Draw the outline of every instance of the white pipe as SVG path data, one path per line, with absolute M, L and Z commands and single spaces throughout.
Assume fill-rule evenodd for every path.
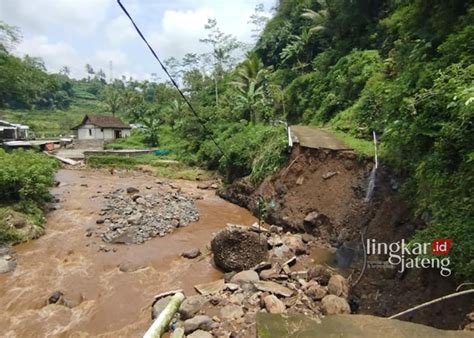
M 378 168 L 378 156 L 377 152 L 378 154 L 377 145 L 377 140 L 375 131 L 373 131 L 373 139 L 375 151 L 375 168 Z
M 165 308 L 159 315 L 148 330 L 144 335 L 143 338 L 159 338 L 167 330 L 168 326 L 174 315 L 178 310 L 185 297 L 183 293 L 179 292 L 172 296 L 171 300 Z

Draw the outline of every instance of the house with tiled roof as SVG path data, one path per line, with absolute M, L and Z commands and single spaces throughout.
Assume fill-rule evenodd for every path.
M 73 129 L 78 140 L 111 140 L 130 136 L 131 128 L 129 125 L 124 123 L 120 118 L 112 116 L 100 116 L 86 115 L 81 123 Z

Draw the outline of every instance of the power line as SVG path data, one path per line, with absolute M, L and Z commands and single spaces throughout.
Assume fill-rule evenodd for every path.
M 205 124 L 201 119 L 196 111 L 170 74 L 165 66 L 162 62 L 141 31 L 136 24 L 131 16 L 123 5 L 120 0 L 117 0 L 117 2 L 125 14 L 129 19 L 137 32 L 141 38 L 145 43 L 151 52 L 154 57 L 158 62 L 163 70 L 169 78 L 171 82 L 177 90 L 190 109 L 192 113 L 193 113 L 204 130 L 208 132 L 210 137 L 212 141 L 225 158 L 228 158 L 226 154 L 218 144 L 214 137 L 213 138 L 212 132 L 208 130 Z

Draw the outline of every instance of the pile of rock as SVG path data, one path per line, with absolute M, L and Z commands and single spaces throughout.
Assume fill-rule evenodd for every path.
M 137 244 L 142 243 L 156 236 L 164 236 L 179 227 L 185 227 L 190 223 L 199 220 L 199 214 L 194 204 L 193 199 L 177 191 L 165 191 L 143 194 L 136 188 L 130 187 L 125 190 L 121 189 L 117 190 L 104 196 L 107 201 L 105 206 L 100 213 L 101 218 L 96 221 L 97 224 L 102 224 L 104 228 L 101 233 L 102 239 L 107 242 L 116 243 Z
M 173 328 L 182 327 L 184 333 L 192 337 L 204 337 L 255 336 L 256 313 L 261 312 L 277 314 L 304 314 L 311 317 L 319 317 L 324 315 L 343 314 L 352 312 L 348 303 L 349 285 L 346 279 L 335 271 L 325 266 L 312 263 L 308 256 L 309 246 L 308 239 L 298 234 L 280 233 L 281 229 L 273 228 L 272 232 L 254 227 L 241 227 L 231 226 L 216 235 L 211 245 L 212 251 L 226 267 L 235 264 L 243 266 L 256 258 L 249 254 L 242 254 L 239 261 L 237 253 L 242 252 L 233 240 L 242 240 L 243 245 L 251 252 L 250 244 L 255 242 L 258 247 L 255 251 L 257 256 L 268 259 L 246 270 L 229 272 L 224 275 L 224 279 L 194 286 L 199 294 L 187 298 L 182 304 L 173 324 Z M 262 253 L 259 246 L 264 239 L 267 252 Z M 229 260 L 225 260 L 226 247 L 230 251 Z M 153 315 L 158 316 L 157 305 L 156 301 Z

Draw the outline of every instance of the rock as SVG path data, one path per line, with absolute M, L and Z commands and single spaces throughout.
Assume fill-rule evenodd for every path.
M 269 228 L 270 233 L 279 234 L 283 232 L 283 228 L 279 226 L 273 225 L 272 224 Z
M 466 319 L 471 322 L 474 322 L 474 312 L 471 312 L 466 315 Z
M 348 302 L 343 298 L 333 295 L 328 295 L 323 298 L 321 302 L 321 306 L 322 310 L 325 315 L 346 314 L 350 314 L 351 311 Z
M 474 331 L 474 322 L 473 322 L 466 324 L 463 329 L 465 331 Z
M 188 338 L 212 338 L 213 336 L 212 334 L 206 331 L 201 330 L 197 330 L 191 333 L 192 334 L 185 336 Z
M 327 295 L 327 288 L 318 284 L 318 283 L 314 281 L 311 281 L 305 286 L 304 291 L 306 295 L 314 300 L 320 300 L 325 296 Z
M 201 255 L 201 251 L 197 248 L 196 248 L 189 250 L 182 253 L 181 256 L 185 258 L 192 259 L 193 259 Z
M 136 213 L 132 215 L 128 218 L 127 222 L 132 225 L 136 225 L 139 224 L 142 219 L 142 214 L 139 212 Z
M 327 268 L 320 264 L 315 264 L 315 265 L 311 267 L 308 271 L 308 279 L 317 281 L 322 285 L 327 285 L 329 280 L 331 276 L 331 273 Z
M 325 180 L 329 179 L 338 174 L 340 172 L 329 172 L 327 173 L 322 175 L 322 178 Z
M 56 291 L 52 293 L 48 299 L 48 304 L 55 304 L 59 302 L 63 296 L 63 293 L 60 291 Z
M 230 283 L 226 283 L 225 285 L 225 289 L 229 290 L 229 291 L 233 292 L 239 289 L 239 285 L 238 284 Z
M 291 256 L 290 249 L 287 245 L 284 244 L 277 247 L 273 248 L 273 252 L 276 257 L 281 258 L 288 257 L 290 254 Z
M 286 308 L 284 303 L 275 296 L 273 295 L 268 295 L 262 299 L 264 302 L 266 310 L 270 313 L 277 314 L 285 313 L 284 312 Z
M 127 193 L 129 194 L 138 193 L 139 191 L 140 190 L 134 187 L 128 187 L 126 190 Z
M 273 269 L 269 269 L 265 270 L 262 270 L 259 275 L 260 279 L 265 280 L 267 280 L 275 278 L 278 276 L 278 272 Z
M 133 272 L 144 268 L 144 266 L 140 264 L 126 261 L 128 262 L 126 262 L 120 263 L 118 267 L 121 272 L 126 272 L 124 273 Z
M 242 284 L 255 282 L 260 280 L 258 273 L 252 270 L 246 270 L 238 273 L 231 278 L 230 282 L 235 284 L 242 285 Z
M 276 236 L 277 237 L 272 237 L 268 238 L 267 242 L 269 247 L 276 247 L 280 246 L 284 244 L 280 237 Z
M 291 236 L 286 236 L 283 238 L 283 242 L 288 246 L 291 251 L 297 255 L 300 255 L 306 253 L 306 247 L 300 235 L 289 235 Z
M 6 273 L 13 271 L 16 267 L 16 263 L 15 261 L 11 259 L 7 259 L 7 256 L 0 256 L 0 274 L 5 273 Z
M 220 317 L 224 319 L 232 320 L 233 319 L 237 319 L 243 316 L 244 314 L 243 310 L 242 310 L 241 306 L 236 305 L 232 304 L 231 304 L 224 306 L 220 311 Z
M 213 239 L 211 242 L 211 249 L 213 253 L 215 264 L 226 272 L 231 271 L 239 271 L 249 269 L 258 264 L 268 259 L 267 242 L 265 237 L 253 232 L 237 228 L 229 228 L 219 232 Z
M 293 293 L 293 291 L 286 287 L 274 282 L 270 281 L 257 281 L 259 282 L 254 282 L 254 285 L 258 290 L 275 294 L 285 297 L 290 297 Z
M 193 287 L 202 295 L 210 295 L 216 293 L 217 293 L 222 290 L 223 290 L 225 283 L 224 278 L 213 282 L 196 285 Z
M 97 219 L 96 222 L 96 224 L 102 224 L 106 221 L 103 219 Z
M 199 329 L 208 331 L 212 329 L 214 327 L 215 323 L 210 317 L 203 315 L 199 315 L 192 318 L 188 319 L 184 321 L 184 329 L 186 334 L 190 333 Z
M 316 225 L 318 220 L 319 214 L 318 212 L 314 211 L 309 213 L 308 213 L 304 219 L 304 223 L 312 225 Z
M 206 300 L 203 296 L 199 295 L 195 295 L 189 297 L 184 300 L 179 309 L 179 313 L 181 314 L 181 318 L 184 320 L 191 318 L 199 312 L 199 311 L 206 301 Z
M 180 327 L 177 327 L 171 334 L 170 338 L 183 338 L 185 337 L 184 328 Z
M 328 286 L 328 290 L 330 294 L 340 297 L 342 297 L 347 299 L 349 291 L 349 286 L 347 281 L 343 276 L 339 275 L 334 275 L 329 279 Z
M 308 243 L 311 242 L 315 240 L 315 237 L 307 233 L 305 233 L 301 235 L 301 237 L 304 243 Z
M 270 269 L 272 267 L 272 263 L 270 262 L 261 262 L 251 269 L 257 272 L 259 272 L 263 270 Z
M 166 307 L 170 301 L 172 297 L 171 294 L 170 296 L 164 297 L 157 300 L 153 303 L 152 308 L 152 319 L 156 319 L 159 315 Z
M 297 185 L 302 185 L 304 181 L 304 178 L 305 177 L 302 176 L 298 177 L 298 178 L 296 182 Z

